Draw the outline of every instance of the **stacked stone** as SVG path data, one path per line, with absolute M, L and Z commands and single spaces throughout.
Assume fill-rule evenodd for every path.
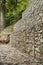
M 35 60 L 36 58 L 38 62 L 39 59 L 39 61 L 43 61 L 43 51 L 41 51 L 43 48 L 43 28 L 42 30 L 43 25 L 41 23 L 40 26 L 41 24 L 40 28 L 40 30 L 38 26 L 38 30 L 37 28 L 38 31 L 35 32 L 35 48 L 34 46 L 35 50 Z M 40 23 L 40 22 L 39 21 L 39 23 Z
M 18 50 L 12 47 L 3 45 L 4 46 L 0 46 L 0 65 L 18 65 L 22 64 L 20 65 L 24 64 L 22 65 L 26 64 L 27 65 L 27 64 L 23 62 L 28 61 L 29 63 L 28 56 L 28 55 L 24 53 L 25 54 L 22 53 Z
M 43 47 L 43 0 L 32 0 L 31 5 L 30 3 L 30 7 L 27 8 L 25 12 L 24 12 L 22 16 L 23 16 L 21 20 L 17 22 L 14 26 L 14 30 L 11 36 L 11 42 L 12 44 L 11 45 L 19 50 L 23 53 L 27 53 L 30 57 L 29 59 L 32 61 L 38 61 L 38 62 L 42 61 L 43 63 L 43 49 L 42 51 Z

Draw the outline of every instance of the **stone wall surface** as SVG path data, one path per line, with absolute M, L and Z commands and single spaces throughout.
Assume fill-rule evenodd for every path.
M 29 61 L 28 58 L 29 56 L 28 55 L 24 53 L 24 54 L 20 52 L 18 52 L 20 51 L 12 47 L 3 45 L 1 46 L 0 47 L 0 65 L 18 65 L 22 64 L 20 65 L 24 64 L 25 61 Z M 26 62 L 25 64 L 27 65 Z
M 22 17 L 22 19 L 17 22 L 14 26 L 14 30 L 11 35 L 10 38 L 11 42 L 10 40 L 10 44 L 6 45 L 0 45 L 0 65 L 43 65 L 43 0 L 31 0 L 31 2 L 27 9 L 23 12 Z M 8 34 L 6 35 L 7 34 L 0 36 L 0 42 L 3 43 L 3 42 L 6 43 L 9 41 L 9 35 Z
M 24 53 L 28 54 L 31 58 L 31 60 L 36 62 L 36 61 L 40 62 L 41 60 L 43 63 L 43 0 L 32 0 L 30 4 L 27 9 L 23 12 L 22 17 L 22 19 L 17 22 L 14 26 L 14 31 L 12 33 L 11 38 L 11 42 L 10 40 L 11 46 L 12 46 L 16 48 L 23 53 Z
M 29 54 L 22 53 L 18 50 L 16 48 L 9 46 L 4 45 L 0 46 L 0 65 L 43 65 L 43 62 L 35 62 L 31 60 L 31 56 L 27 55 Z

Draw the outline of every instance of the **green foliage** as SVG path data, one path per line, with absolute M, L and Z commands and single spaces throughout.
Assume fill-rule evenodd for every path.
M 22 16 L 22 13 L 26 8 L 30 0 L 4 0 L 7 2 L 4 4 L 6 7 L 6 14 L 5 15 L 6 19 L 6 23 L 5 21 L 6 25 L 7 26 L 9 26 L 5 28 L 2 32 L 2 33 L 5 32 L 11 32 L 13 28 L 13 24 L 17 22 Z M 0 0 L 0 6 L 1 6 L 1 4 L 2 0 Z M 0 7 L 0 8 L 1 8 L 1 7 Z
M 8 25 L 10 25 L 16 23 L 22 17 L 22 12 L 26 9 L 27 5 L 28 4 L 29 0 L 18 0 L 16 4 L 16 0 L 6 0 L 6 9 L 7 9 L 7 13 L 6 13 L 6 23 L 8 27 Z M 17 4 L 17 5 L 16 5 Z

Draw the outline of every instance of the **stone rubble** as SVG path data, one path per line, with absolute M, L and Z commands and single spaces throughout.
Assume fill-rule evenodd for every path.
M 10 41 L 10 35 L 12 34 L 8 33 L 3 33 L 5 34 L 0 34 L 0 44 L 8 44 Z
M 22 19 L 17 22 L 14 26 L 14 29 L 11 36 L 11 41 L 10 42 L 11 46 L 16 48 L 23 53 L 23 52 L 31 56 L 31 60 L 34 61 L 32 60 L 37 61 L 43 61 L 43 53 L 41 52 L 43 52 L 42 48 L 43 50 L 43 0 L 31 0 L 31 2 L 27 9 L 23 12 L 22 17 Z M 41 50 L 42 50 L 42 51 L 41 51 Z
M 23 12 L 22 17 L 22 19 L 17 22 L 14 26 L 14 29 L 10 37 L 10 44 L 11 45 L 6 46 L 8 45 L 0 45 L 0 65 L 43 65 L 43 0 L 32 0 L 30 4 L 27 9 Z M 1 40 L 0 41 L 4 42 L 3 41 L 4 38 L 4 40 L 5 44 L 7 40 L 9 40 L 8 38 L 9 38 L 9 35 L 8 37 L 5 35 L 3 36 L 1 37 L 3 38 L 0 37 Z

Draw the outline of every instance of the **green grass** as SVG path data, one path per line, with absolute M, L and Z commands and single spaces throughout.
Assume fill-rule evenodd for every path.
M 13 25 L 11 25 L 7 27 L 1 32 L 1 34 L 5 33 L 9 33 L 13 31 Z

